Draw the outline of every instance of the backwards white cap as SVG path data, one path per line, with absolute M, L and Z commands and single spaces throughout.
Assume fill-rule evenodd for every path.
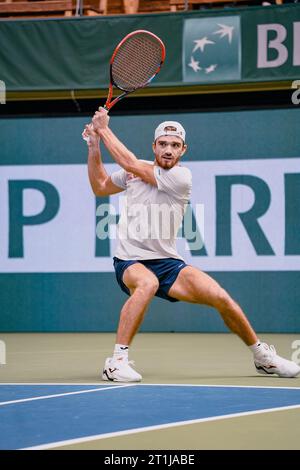
M 184 128 L 183 127 L 179 122 L 173 121 L 167 121 L 163 122 L 156 128 L 154 136 L 154 142 L 158 137 L 165 136 L 176 136 L 180 137 L 185 143 L 185 137 L 186 133 Z

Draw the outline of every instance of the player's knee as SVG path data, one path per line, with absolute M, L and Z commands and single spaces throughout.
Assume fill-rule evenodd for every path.
M 137 287 L 138 291 L 140 292 L 148 298 L 150 298 L 154 296 L 159 286 L 159 282 L 158 279 L 154 278 L 148 278 L 140 281 Z
M 233 303 L 233 301 L 229 295 L 221 286 L 216 295 L 214 305 L 217 309 L 221 310 L 225 310 L 230 309 Z

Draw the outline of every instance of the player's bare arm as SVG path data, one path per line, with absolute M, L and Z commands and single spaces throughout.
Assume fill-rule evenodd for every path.
M 94 129 L 115 161 L 125 170 L 138 176 L 147 183 L 157 186 L 157 183 L 154 174 L 154 166 L 140 161 L 115 135 L 108 126 L 109 122 L 109 117 L 106 110 L 104 108 L 100 108 L 95 114 L 92 121 Z
M 105 196 L 118 193 L 124 190 L 115 185 L 112 181 L 110 177 L 107 173 L 102 162 L 102 160 L 99 145 L 100 138 L 97 134 L 93 129 L 92 125 L 87 125 L 84 131 L 84 135 L 89 138 L 87 142 L 88 146 L 88 173 L 91 186 L 93 191 L 96 196 Z

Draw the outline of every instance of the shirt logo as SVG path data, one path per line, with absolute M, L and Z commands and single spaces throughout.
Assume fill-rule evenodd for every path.
M 141 180 L 141 178 L 136 176 L 137 175 L 131 174 L 133 173 L 128 173 L 126 178 L 126 182 L 127 182 L 134 179 L 137 180 Z

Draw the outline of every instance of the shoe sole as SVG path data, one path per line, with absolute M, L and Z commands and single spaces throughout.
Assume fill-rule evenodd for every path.
M 296 378 L 299 376 L 300 372 L 300 370 L 297 374 L 293 375 L 281 375 L 277 372 L 270 372 L 262 366 L 257 366 L 255 363 L 255 365 L 257 372 L 263 375 L 272 375 L 276 374 L 278 377 L 283 378 Z
M 269 372 L 267 368 L 266 370 L 263 366 L 257 366 L 255 363 L 255 365 L 257 372 L 263 375 L 273 375 L 276 373 L 274 372 Z
M 120 379 L 109 377 L 109 376 L 106 370 L 104 368 L 102 375 L 102 380 L 106 381 L 115 382 L 132 383 L 136 382 L 140 382 L 142 380 L 132 380 Z

